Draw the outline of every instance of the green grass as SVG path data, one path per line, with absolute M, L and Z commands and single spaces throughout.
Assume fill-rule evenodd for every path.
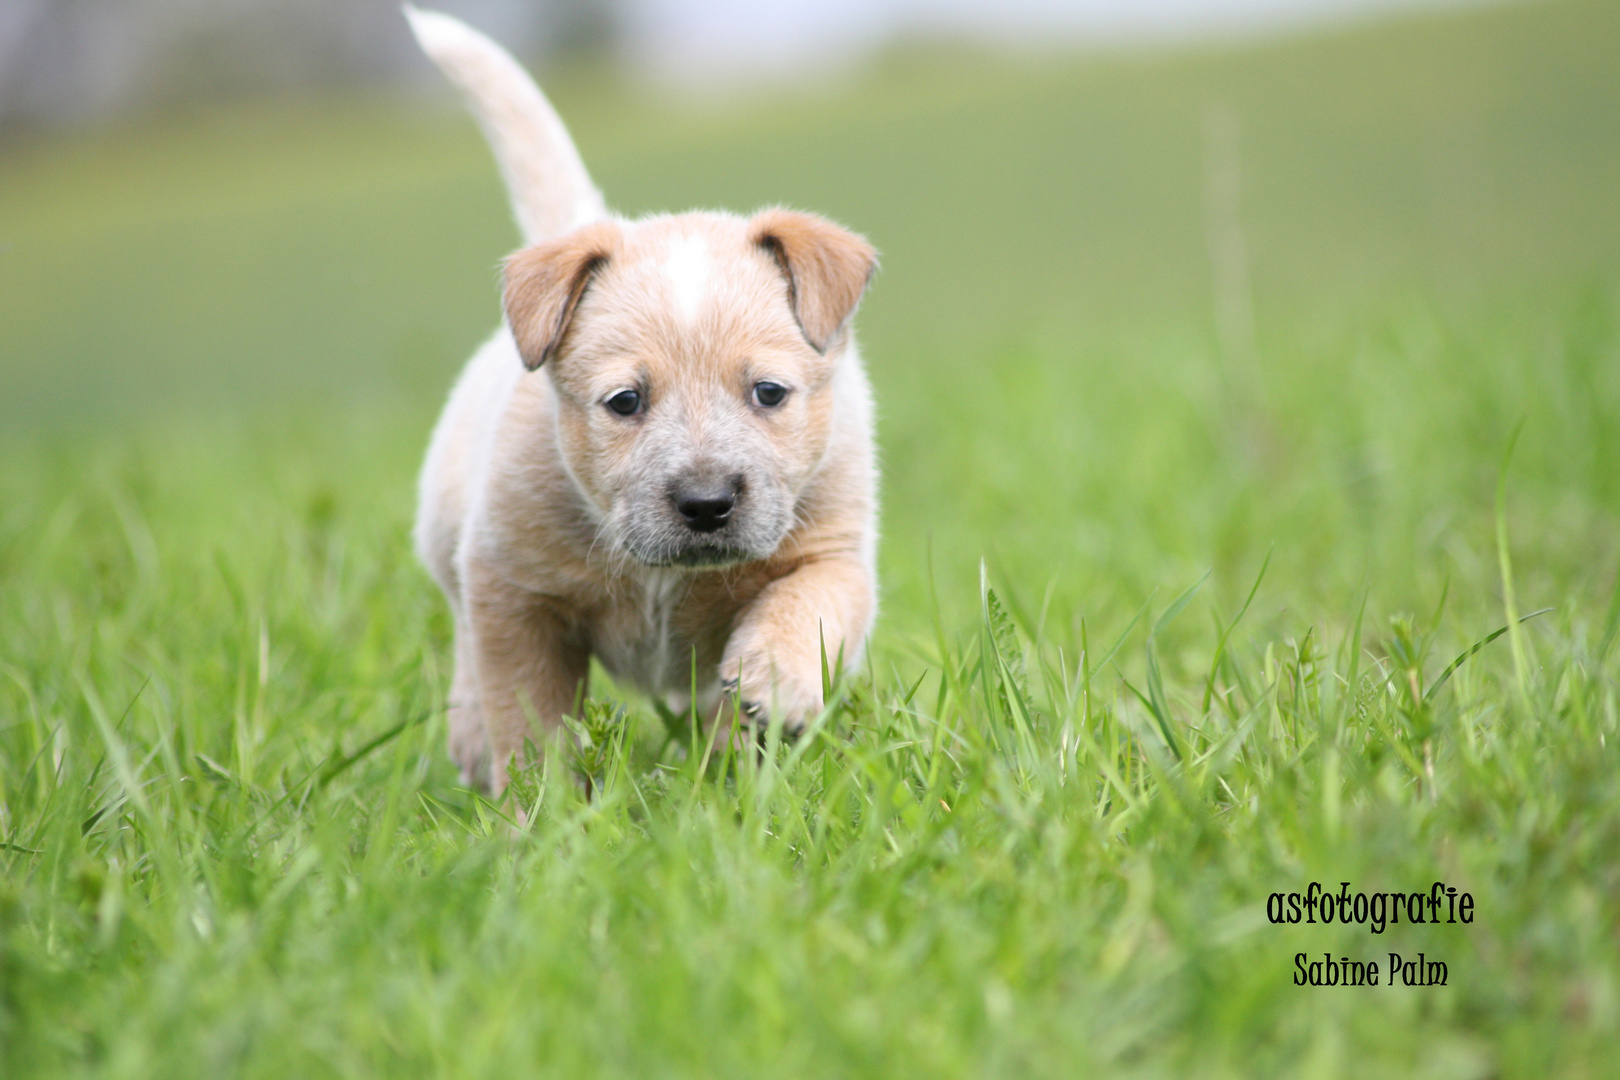
M 885 259 L 860 324 L 881 407 L 884 472 L 883 616 L 871 651 L 813 737 L 741 762 L 674 738 L 648 704 L 597 681 L 588 801 L 561 754 L 496 807 L 459 789 L 443 752 L 449 621 L 406 541 L 415 466 L 455 366 L 496 321 L 495 261 L 513 241 L 495 176 L 470 122 L 430 104 L 326 103 L 229 108 L 121 131 L 0 145 L 0 1076 L 1008 1075 L 1606 1076 L 1620 1046 L 1620 687 L 1620 8 L 1561 3 L 1492 9 L 1227 51 L 1019 61 L 935 52 L 893 55 L 853 86 L 710 109 L 661 105 L 577 72 L 549 81 L 609 197 L 627 210 L 781 200 L 830 212 L 871 235 Z M 1215 334 L 1204 131 L 1220 109 L 1238 117 L 1242 228 L 1257 315 L 1254 355 Z M 1271 926 L 1265 901 L 1313 881 L 1365 890 L 1424 890 L 1438 878 L 1473 893 L 1471 926 Z M 1447 962 L 1447 987 L 1300 988 L 1290 980 L 1297 951 L 1383 961 L 1391 951 Z M 1545 612 L 1446 670 L 1511 616 Z

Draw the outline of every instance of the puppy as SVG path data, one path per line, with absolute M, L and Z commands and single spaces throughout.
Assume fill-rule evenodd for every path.
M 466 366 L 433 433 L 420 483 L 415 548 L 449 600 L 455 623 L 455 667 L 449 705 L 450 751 L 465 783 L 499 793 L 526 737 L 553 726 L 576 704 L 594 655 L 610 673 L 681 710 L 717 719 L 739 705 L 746 723 L 777 717 L 793 732 L 822 710 L 822 656 L 857 663 L 874 616 L 876 487 L 870 392 L 849 323 L 876 264 L 868 242 L 818 216 L 772 208 L 747 217 L 705 212 L 627 220 L 609 214 L 560 119 L 520 66 L 495 44 L 449 16 L 406 8 L 418 42 L 468 100 L 496 154 L 526 246 L 504 263 L 504 324 Z

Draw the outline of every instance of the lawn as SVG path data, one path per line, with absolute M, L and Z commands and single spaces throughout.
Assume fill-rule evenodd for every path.
M 599 676 L 575 740 L 492 805 L 459 788 L 443 749 L 450 634 L 445 606 L 408 548 L 414 477 L 433 417 L 461 360 L 497 322 L 497 261 L 515 242 L 494 170 L 473 126 L 442 97 L 226 105 L 113 130 L 0 141 L 0 1076 L 17 1077 L 1398 1075 L 1476 1077 L 1612 1076 L 1620 1049 L 1620 750 L 1620 442 L 1620 6 L 1558 1 L 1453 12 L 1280 42 L 1141 53 L 1004 57 L 941 45 L 894 51 L 849 82 L 710 104 L 659 99 L 590 69 L 545 77 L 611 204 L 627 211 L 784 202 L 826 212 L 871 236 L 884 263 L 858 320 L 879 403 L 883 474 L 882 613 L 867 663 L 830 677 L 834 704 L 807 738 L 737 760 Z M 1438 881 L 1473 899 L 1472 921 L 1272 923 L 1267 902 L 1315 883 L 1335 893 L 1427 893 Z M 1378 986 L 1296 986 L 1300 955 L 1379 964 Z M 1445 985 L 1389 985 L 1394 955 L 1445 964 Z

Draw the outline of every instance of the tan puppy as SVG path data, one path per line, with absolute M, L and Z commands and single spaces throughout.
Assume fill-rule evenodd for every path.
M 793 731 L 823 708 L 821 655 L 857 662 L 873 617 L 876 496 L 870 394 L 849 323 L 876 261 L 867 242 L 819 217 L 774 208 L 746 218 L 709 212 L 626 220 L 609 215 L 562 124 L 528 76 L 500 47 L 448 16 L 406 8 L 417 40 L 468 99 L 495 150 L 528 245 L 505 263 L 505 324 L 468 363 L 435 430 L 422 474 L 415 537 L 418 552 L 448 597 L 455 619 L 455 669 L 450 702 L 450 751 L 466 783 L 500 791 L 523 740 L 573 708 L 593 655 L 614 675 L 684 710 L 694 704 L 708 718 L 727 712 L 733 691 L 750 721 L 777 715 Z

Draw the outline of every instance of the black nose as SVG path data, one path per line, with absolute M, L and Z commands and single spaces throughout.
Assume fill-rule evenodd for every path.
M 696 532 L 707 533 L 716 531 L 725 526 L 735 506 L 737 495 L 741 487 L 740 478 L 734 477 L 724 482 L 716 483 L 692 484 L 678 488 L 674 494 L 674 501 L 687 526 Z

